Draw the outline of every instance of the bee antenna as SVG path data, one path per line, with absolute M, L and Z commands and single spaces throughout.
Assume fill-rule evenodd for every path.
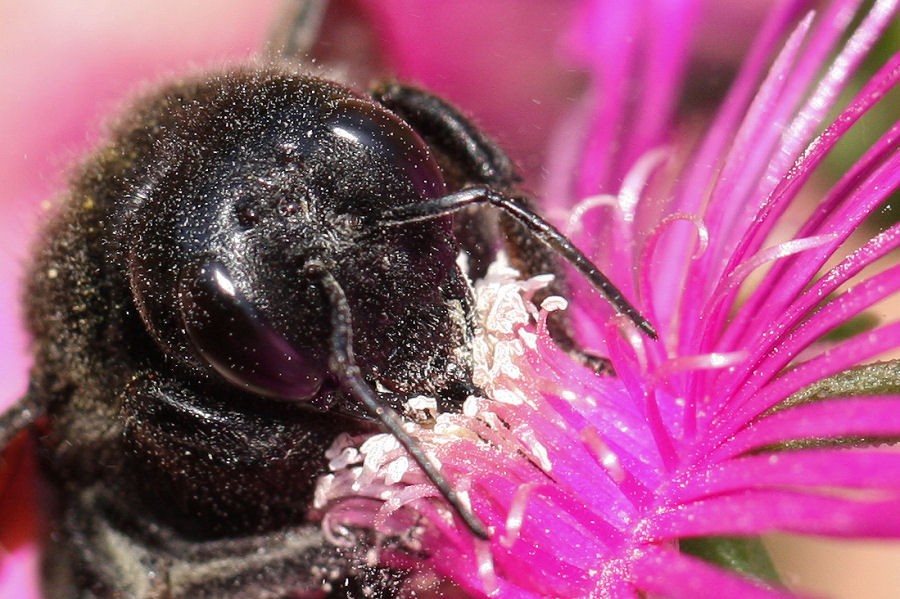
M 619 313 L 627 317 L 642 331 L 655 341 L 659 336 L 650 322 L 627 300 L 619 289 L 576 247 L 552 225 L 528 208 L 514 196 L 504 195 L 484 185 L 464 189 L 444 196 L 390 209 L 383 216 L 380 222 L 388 227 L 433 219 L 450 214 L 473 204 L 489 204 L 500 209 L 526 227 L 539 240 L 555 251 L 583 275 Z
M 394 436 L 411 456 L 474 535 L 485 540 L 490 538 L 485 526 L 469 507 L 464 504 L 460 496 L 440 470 L 426 455 L 420 445 L 404 428 L 404 421 L 396 411 L 384 402 L 365 380 L 355 360 L 352 345 L 352 331 L 351 314 L 348 301 L 342 287 L 325 266 L 314 262 L 307 265 L 310 271 L 318 276 L 331 303 L 331 350 L 329 360 L 329 370 L 337 377 L 341 387 L 362 404 L 381 423 L 385 430 Z

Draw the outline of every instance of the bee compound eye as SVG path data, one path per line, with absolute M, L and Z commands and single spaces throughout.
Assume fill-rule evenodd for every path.
M 181 274 L 178 293 L 181 318 L 190 341 L 198 355 L 227 381 L 250 392 L 281 399 L 296 400 L 309 400 L 315 397 L 324 382 L 324 371 L 318 359 L 292 346 L 255 308 L 241 292 L 225 267 L 217 261 L 206 261 L 185 268 Z
M 402 120 L 382 107 L 369 102 L 352 98 L 344 100 L 332 108 L 332 112 L 326 121 L 326 128 L 330 135 L 377 155 L 387 163 L 396 176 L 408 183 L 415 196 L 428 198 L 439 197 L 446 192 L 441 172 L 424 141 Z

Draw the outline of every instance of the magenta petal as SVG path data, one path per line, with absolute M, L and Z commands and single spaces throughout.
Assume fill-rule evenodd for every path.
M 829 302 L 784 338 L 779 345 L 780 351 L 771 353 L 757 364 L 752 376 L 731 400 L 734 404 L 739 405 L 769 381 L 807 347 L 842 322 L 846 322 L 870 306 L 900 290 L 900 264 L 871 277 Z
M 759 392 L 744 398 L 744 403 L 718 414 L 710 423 L 709 429 L 710 433 L 709 442 L 717 444 L 742 428 L 754 418 L 803 388 L 823 379 L 865 362 L 895 348 L 900 340 L 900 322 L 873 329 L 830 348 L 819 355 L 799 365 L 760 388 Z
M 793 115 L 812 116 L 800 110 L 801 101 L 833 48 L 840 40 L 860 4 L 859 0 L 842 0 L 830 4 L 816 22 L 796 62 L 791 60 L 784 71 L 774 66 L 768 82 L 762 85 L 759 122 L 745 127 L 746 135 L 735 140 L 734 157 L 740 161 L 730 162 L 735 176 L 724 179 L 728 184 L 719 187 L 718 192 L 729 195 L 730 201 L 712 201 L 709 214 L 710 228 L 723 243 L 722 247 L 713 247 L 710 259 L 730 256 L 722 272 L 730 270 L 741 257 L 756 250 L 763 241 L 762 231 L 772 226 L 774 219 L 758 216 L 759 212 L 765 214 L 774 209 L 768 194 L 785 175 L 809 137 L 795 130 L 796 138 L 787 137 L 782 124 L 791 121 Z M 887 19 L 883 11 L 878 13 L 880 19 L 867 21 L 861 28 L 868 36 L 874 36 Z M 844 69 L 838 71 L 838 81 L 846 79 L 852 72 L 852 62 L 847 62 Z M 746 230 L 733 227 L 731 222 L 746 223 Z M 774 172 L 768 172 L 770 167 L 779 163 L 783 165 Z M 858 59 L 861 48 L 850 53 Z M 719 270 L 708 273 L 718 275 Z
M 900 156 L 897 152 L 900 129 L 895 125 L 873 150 L 872 156 L 864 157 L 857 165 L 861 169 L 847 174 L 852 186 L 837 185 L 825 202 L 832 197 L 841 198 L 841 202 L 834 206 L 827 219 L 815 230 L 835 236 L 833 240 L 825 246 L 821 252 L 811 252 L 786 261 L 787 267 L 778 266 L 776 275 L 770 273 L 760 286 L 756 303 L 742 307 L 741 313 L 733 325 L 735 331 L 743 331 L 746 339 L 751 332 L 756 332 L 751 320 L 754 308 L 758 310 L 764 305 L 766 309 L 781 310 L 811 280 L 825 261 L 849 236 L 869 214 L 885 201 L 900 184 L 900 177 L 897 173 L 900 162 Z M 725 338 L 722 343 L 728 343 L 731 339 Z M 767 291 L 772 291 L 767 296 L 763 293 Z
M 720 377 L 724 395 L 731 395 L 744 380 L 763 356 L 767 354 L 799 320 L 810 313 L 812 309 L 865 267 L 886 255 L 900 245 L 900 223 L 874 237 L 829 271 L 804 292 L 772 323 L 767 324 L 765 328 L 759 326 L 760 334 L 750 344 L 751 351 L 743 365 L 734 371 Z
M 855 123 L 900 80 L 900 54 L 897 54 L 873 77 L 851 103 L 823 133 L 812 143 L 796 166 L 797 175 L 784 180 L 774 195 L 793 197 L 832 148 Z M 782 307 L 789 301 L 822 264 L 823 255 L 810 254 L 791 261 L 785 261 L 775 266 L 744 305 L 722 342 L 726 347 L 759 332 L 750 321 L 763 305 Z M 798 237 L 811 235 L 824 231 L 823 224 L 827 221 L 834 223 L 841 230 L 850 231 L 855 223 L 844 218 L 834 218 L 835 211 L 843 204 L 847 204 L 851 192 L 878 167 L 892 155 L 898 146 L 898 127 L 894 126 L 841 178 L 798 232 Z M 847 233 L 838 238 L 843 241 Z
M 704 318 L 712 322 L 723 322 L 727 317 L 736 295 L 740 287 L 755 270 L 768 263 L 786 259 L 791 256 L 802 253 L 809 253 L 813 250 L 818 250 L 833 244 L 837 236 L 833 234 L 801 238 L 796 238 L 760 251 L 737 265 L 726 275 L 722 279 L 712 293 L 703 311 Z M 820 254 L 825 252 L 819 251 L 814 253 Z
M 900 436 L 900 397 L 856 397 L 844 399 L 829 399 L 781 411 L 754 422 L 736 434 L 729 442 L 710 454 L 709 458 L 712 463 L 762 447 L 794 440 L 835 438 L 840 437 L 889 437 Z
M 794 195 L 777 190 L 785 184 L 792 185 L 803 182 L 810 174 L 809 159 L 821 160 L 821 154 L 809 153 L 802 159 L 807 161 L 806 169 L 773 166 L 779 160 L 786 160 L 781 151 L 793 162 L 812 130 L 809 124 L 817 125 L 823 113 L 805 109 L 800 111 L 798 119 L 808 122 L 791 131 L 798 137 L 784 137 L 776 154 L 765 149 L 783 134 L 780 124 L 787 118 L 810 79 L 820 67 L 826 53 L 836 41 L 836 36 L 852 15 L 853 2 L 835 3 L 819 20 L 796 66 L 792 59 L 800 40 L 796 33 L 788 47 L 794 51 L 783 53 L 751 109 L 751 114 L 758 114 L 758 124 L 753 120 L 746 121 L 732 148 L 737 154 L 726 158 L 707 216 L 707 223 L 715 238 L 729 242 L 719 249 L 713 244 L 705 257 L 693 267 L 695 272 L 709 284 L 724 272 L 730 272 L 747 253 L 755 252 Z M 843 57 L 830 82 L 822 85 L 816 93 L 830 96 L 829 86 L 841 85 L 856 63 L 884 26 L 890 14 L 883 6 L 871 13 L 845 48 Z M 710 342 L 722 327 L 723 317 L 710 318 L 706 314 L 702 336 L 694 343 Z M 764 157 L 773 156 L 776 161 L 769 165 L 770 172 L 763 173 L 763 166 L 753 158 L 758 155 Z M 692 304 L 692 311 L 682 319 L 694 323 L 700 307 Z M 731 221 L 748 223 L 746 231 L 736 230 L 730 225 Z M 720 263 L 724 270 L 710 270 L 701 266 Z M 751 186 L 754 180 L 764 181 L 759 188 Z M 716 201 L 716 192 L 724 195 Z M 823 99 L 815 96 L 810 102 Z
M 676 213 L 699 214 L 711 180 L 715 175 L 720 157 L 726 154 L 733 137 L 743 118 L 746 109 L 757 89 L 758 83 L 779 43 L 808 5 L 805 0 L 795 0 L 788 2 L 778 2 L 768 17 L 723 104 L 682 180 L 678 182 L 678 190 L 672 210 Z M 679 295 L 682 288 L 680 268 L 673 268 L 673 263 L 655 273 L 656 287 L 670 295 Z M 663 250 L 663 254 L 678 254 L 686 247 L 690 247 L 688 238 L 681 234 L 670 239 Z M 662 303 L 659 307 L 664 321 L 670 320 L 673 306 L 669 303 Z
M 814 87 L 783 134 L 779 147 L 762 178 L 764 192 L 772 193 L 778 181 L 786 177 L 795 165 L 802 152 L 806 154 L 808 141 L 821 127 L 840 93 L 845 87 L 864 59 L 882 34 L 892 18 L 895 7 L 895 0 L 879 0 L 863 17 L 862 21 L 845 42 L 837 56 L 833 58 L 824 75 L 814 82 Z M 836 2 L 824 11 L 818 23 L 824 34 L 811 40 L 811 45 L 820 44 L 824 54 L 819 54 L 811 47 L 804 52 L 807 60 L 805 65 L 800 65 L 791 82 L 800 88 L 807 85 L 803 76 L 816 77 L 821 59 L 835 43 L 846 35 L 845 29 L 860 3 L 852 2 Z M 787 205 L 782 204 L 779 215 Z
M 779 530 L 789 532 L 847 537 L 891 538 L 900 535 L 900 498 L 882 499 L 883 494 L 873 490 L 869 496 L 860 496 L 859 500 L 807 493 L 759 488 L 698 500 L 658 514 L 646 527 L 647 538 L 695 537 L 729 535 L 756 535 L 769 531 Z
M 712 465 L 705 471 L 693 473 L 689 481 L 675 488 L 672 496 L 680 502 L 692 501 L 703 497 L 739 491 L 755 487 L 809 487 L 886 490 L 893 491 L 895 495 L 900 491 L 900 453 L 874 450 L 816 449 L 766 453 L 738 458 Z
M 600 192 L 613 192 L 617 190 L 631 165 L 643 154 L 661 142 L 674 105 L 678 88 L 688 55 L 685 50 L 692 36 L 698 3 L 694 0 L 668 1 L 654 0 L 638 3 L 625 3 L 606 0 L 582 1 L 570 43 L 574 56 L 588 64 L 593 76 L 595 111 L 588 126 L 587 144 L 581 153 L 582 163 L 575 197 L 584 197 Z M 640 94 L 633 93 L 637 88 L 645 91 Z M 624 139 L 627 145 L 615 147 Z M 628 124 L 628 135 L 621 129 Z
M 760 583 L 740 578 L 696 558 L 664 549 L 653 549 L 641 554 L 633 563 L 630 572 L 636 586 L 654 595 L 671 599 L 719 599 L 725 597 L 748 599 L 798 599 L 798 595 L 782 589 L 764 586 Z

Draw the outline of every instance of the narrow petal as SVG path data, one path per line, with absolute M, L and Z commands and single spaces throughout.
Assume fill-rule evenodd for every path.
M 645 533 L 652 539 L 659 538 L 745 535 L 757 535 L 776 530 L 799 533 L 845 537 L 891 538 L 900 535 L 900 498 L 881 499 L 875 491 L 869 500 L 858 500 L 807 493 L 762 488 L 743 491 L 700 500 L 658 514 L 648 523 Z
M 896 224 L 871 239 L 822 276 L 809 288 L 803 291 L 787 309 L 765 328 L 754 326 L 760 332 L 756 338 L 750 341 L 750 352 L 745 361 L 731 372 L 718 378 L 717 386 L 721 388 L 723 395 L 732 395 L 739 386 L 744 382 L 763 356 L 772 350 L 789 330 L 803 318 L 812 312 L 813 308 L 866 267 L 885 256 L 900 245 L 900 224 Z
M 753 422 L 712 453 L 709 458 L 714 463 L 762 447 L 799 440 L 850 437 L 871 437 L 880 438 L 900 435 L 900 397 L 855 397 L 828 399 L 780 411 Z
M 720 158 L 725 155 L 765 72 L 778 46 L 803 12 L 809 8 L 810 3 L 805 0 L 793 0 L 776 3 L 765 22 L 714 120 L 711 124 L 693 160 L 687 166 L 687 171 L 679 183 L 671 207 L 671 212 L 699 215 L 708 197 L 709 187 L 721 166 Z M 655 286 L 662 297 L 680 296 L 685 286 L 683 282 L 685 274 L 682 268 L 684 264 L 673 260 L 666 263 L 664 268 L 653 268 Z M 686 249 L 692 247 L 689 237 L 684 234 L 676 234 L 669 239 L 659 254 L 680 257 Z M 661 302 L 656 308 L 659 312 L 661 322 L 671 322 L 673 302 Z M 649 270 L 654 265 L 645 263 L 644 268 Z
M 826 333 L 842 322 L 846 322 L 867 308 L 900 290 L 900 264 L 867 279 L 823 306 L 782 340 L 778 347 L 778 351 L 770 353 L 756 364 L 753 373 L 742 387 L 734 394 L 729 403 L 733 406 L 740 406 L 742 402 L 750 400 L 759 388 L 770 381 L 798 355 Z M 900 338 L 895 343 L 900 344 Z
M 863 333 L 827 349 L 817 356 L 800 364 L 772 381 L 744 399 L 743 403 L 736 403 L 734 407 L 719 414 L 709 422 L 709 442 L 717 445 L 758 416 L 800 390 L 816 382 L 863 363 L 895 348 L 900 340 L 900 322 L 896 322 Z
M 726 348 L 740 331 L 743 343 L 759 333 L 758 326 L 753 326 L 753 310 L 766 309 L 783 310 L 815 275 L 824 263 L 857 228 L 862 221 L 887 199 L 898 186 L 897 171 L 900 160 L 900 123 L 892 127 L 872 149 L 851 169 L 823 200 L 823 204 L 831 204 L 828 216 L 814 230 L 834 235 L 834 240 L 822 251 L 799 256 L 795 259 L 785 261 L 768 274 L 750 301 L 742 307 L 721 344 Z M 808 223 L 819 220 L 818 212 L 813 214 Z M 900 81 L 900 59 L 897 68 L 897 81 Z M 804 226 L 803 230 L 812 230 L 811 226 Z
M 874 450 L 826 449 L 822 448 L 775 452 L 743 457 L 712 465 L 705 471 L 694 472 L 682 485 L 673 485 L 673 497 L 680 502 L 687 502 L 714 495 L 734 492 L 751 488 L 780 487 L 810 487 L 860 489 L 882 489 L 891 491 L 897 494 L 900 490 L 900 478 L 896 474 L 900 469 L 900 453 L 889 451 Z
M 634 561 L 631 567 L 631 575 L 635 586 L 653 595 L 670 599 L 719 599 L 723 597 L 739 597 L 743 599 L 798 599 L 798 595 L 779 588 L 765 586 L 759 582 L 743 579 L 696 558 L 664 549 L 652 549 L 645 552 Z

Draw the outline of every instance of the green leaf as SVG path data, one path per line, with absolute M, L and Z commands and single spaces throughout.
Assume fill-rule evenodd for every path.
M 781 411 L 805 404 L 837 398 L 860 396 L 900 395 L 900 360 L 893 360 L 866 365 L 847 370 L 817 382 L 792 395 L 765 413 L 763 417 Z M 861 446 L 889 443 L 900 443 L 900 438 L 892 437 L 869 437 L 849 436 L 836 438 L 804 439 L 782 443 L 757 449 L 752 453 L 765 453 L 778 450 L 794 450 L 814 447 Z
M 831 398 L 874 395 L 900 394 L 900 360 L 895 360 L 866 365 L 844 371 L 828 378 L 820 380 L 789 397 L 775 408 L 779 410 L 795 406 Z
M 710 537 L 701 538 L 684 539 L 680 541 L 680 549 L 685 553 L 699 558 L 713 564 L 742 574 L 766 583 L 779 583 L 779 577 L 762 542 L 756 538 L 732 537 Z

